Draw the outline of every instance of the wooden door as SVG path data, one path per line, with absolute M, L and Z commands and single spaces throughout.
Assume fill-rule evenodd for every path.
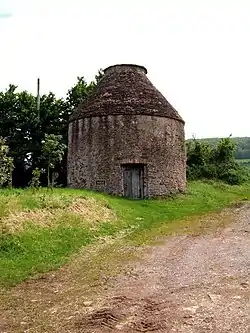
M 124 196 L 136 199 L 143 198 L 144 196 L 144 169 L 143 165 L 137 165 L 131 164 L 130 166 L 129 164 L 123 166 L 123 171 L 124 191 Z

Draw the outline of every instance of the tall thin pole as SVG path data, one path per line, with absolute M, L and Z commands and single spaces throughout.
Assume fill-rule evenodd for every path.
M 37 112 L 38 120 L 40 123 L 40 78 L 38 78 L 37 81 Z

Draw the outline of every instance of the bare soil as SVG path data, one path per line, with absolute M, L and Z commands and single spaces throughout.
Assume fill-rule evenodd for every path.
M 109 278 L 101 285 L 87 285 L 82 278 L 77 265 L 78 274 L 71 266 L 29 281 L 3 294 L 5 301 L 1 315 L 0 332 L 30 332 L 34 333 L 47 332 L 75 333 L 136 332 L 171 332 L 200 333 L 207 332 L 220 333 L 225 332 L 240 333 L 250 333 L 250 205 L 246 204 L 242 207 L 237 207 L 225 213 L 233 219 L 233 223 L 226 227 L 208 234 L 176 236 L 165 238 L 160 244 L 144 248 L 142 259 L 127 266 L 124 272 L 115 277 Z

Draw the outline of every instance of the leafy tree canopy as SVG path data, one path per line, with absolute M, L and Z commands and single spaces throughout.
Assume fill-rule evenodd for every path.
M 5 140 L 4 139 L 0 137 L 0 187 L 1 187 L 12 184 L 11 183 L 13 167 L 13 160 L 12 158 L 8 156 L 9 150 L 8 146 L 5 144 Z
M 84 101 L 93 90 L 96 84 L 103 77 L 103 71 L 99 70 L 94 81 L 87 83 L 84 77 L 78 77 L 75 85 L 69 89 L 65 99 L 58 99 L 53 92 L 42 95 L 40 99 L 40 103 L 39 122 L 35 96 L 25 91 L 18 92 L 16 85 L 11 85 L 4 91 L 0 92 L 0 136 L 4 138 L 7 146 L 9 147 L 9 156 L 13 158 L 14 167 L 13 176 L 13 185 L 18 187 L 26 186 L 30 183 L 32 176 L 32 171 L 38 168 L 39 170 L 47 168 L 46 160 L 42 157 L 42 143 L 45 139 L 45 134 L 61 136 L 63 145 L 67 145 L 68 121 L 73 110 L 79 103 Z M 59 182 L 66 186 L 66 155 L 64 155 L 61 162 L 56 164 L 54 171 L 59 174 Z M 46 179 L 44 175 L 42 179 L 42 184 L 46 184 Z

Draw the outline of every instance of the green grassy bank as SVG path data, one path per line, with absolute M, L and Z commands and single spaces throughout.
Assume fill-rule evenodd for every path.
M 0 284 L 7 286 L 16 284 L 39 272 L 43 272 L 59 267 L 67 261 L 71 255 L 81 248 L 106 237 L 115 237 L 121 233 L 131 242 L 139 244 L 147 241 L 145 235 L 147 231 L 164 229 L 166 233 L 172 233 L 178 226 L 178 221 L 187 220 L 186 226 L 193 224 L 191 216 L 217 211 L 235 202 L 250 198 L 250 184 L 239 186 L 231 186 L 219 183 L 206 182 L 189 182 L 187 194 L 166 199 L 137 201 L 114 197 L 83 190 L 57 189 L 50 191 L 43 189 L 36 192 L 29 190 L 0 190 Z

